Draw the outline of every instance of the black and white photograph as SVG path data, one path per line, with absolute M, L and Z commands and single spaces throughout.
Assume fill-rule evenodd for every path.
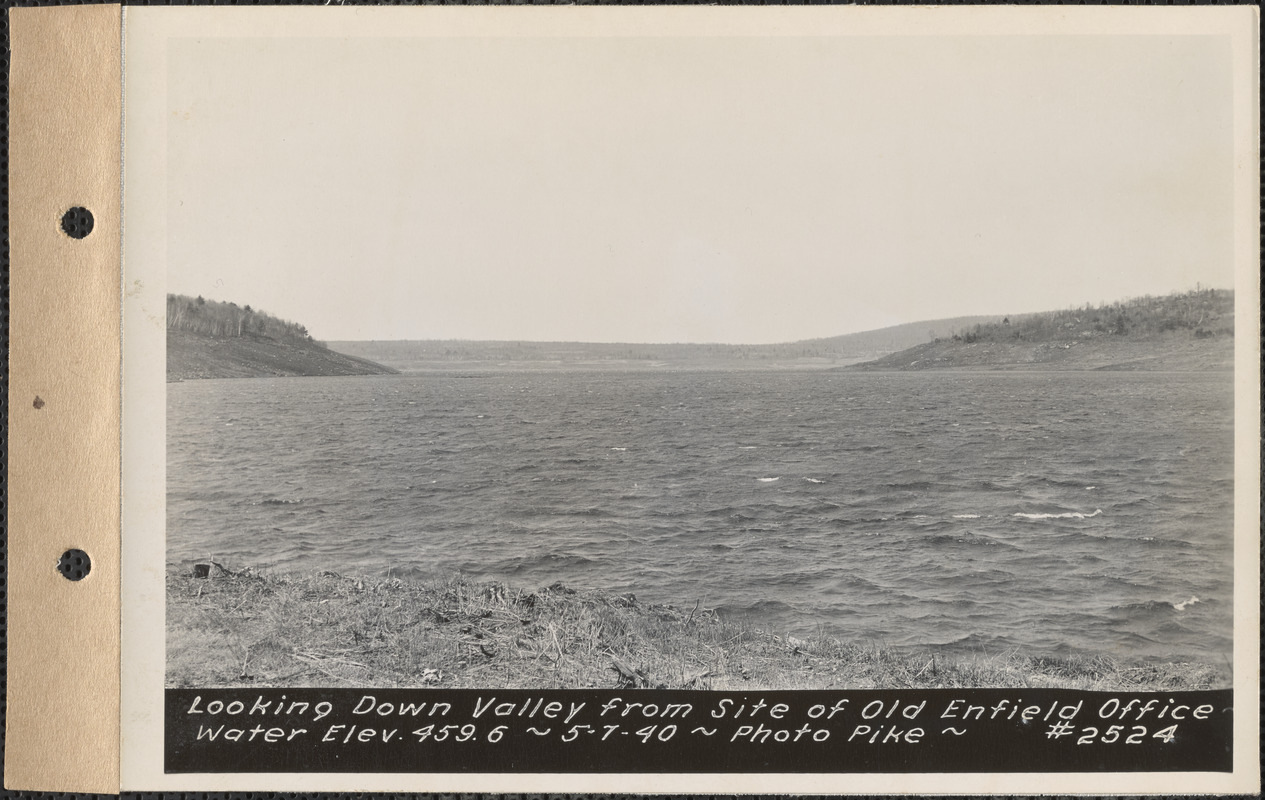
M 160 333 L 165 401 L 145 426 L 161 433 L 162 598 L 163 685 L 167 690 L 390 689 L 612 690 L 746 691 L 995 689 L 1165 693 L 1232 689 L 1235 677 L 1236 350 L 1258 302 L 1241 278 L 1235 55 L 1231 36 L 1065 32 L 984 35 L 965 25 L 865 33 L 739 26 L 663 31 L 612 12 L 570 36 L 545 26 L 361 32 L 171 34 L 154 94 L 163 119 L 157 212 L 164 238 L 136 246 L 161 281 L 125 276 Z

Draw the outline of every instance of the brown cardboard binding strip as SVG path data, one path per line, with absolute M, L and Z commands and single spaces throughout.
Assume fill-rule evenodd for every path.
M 120 309 L 120 259 L 121 25 L 120 6 L 11 8 L 10 137 L 9 145 L 11 262 L 8 447 L 8 696 L 4 783 L 6 788 L 117 793 L 119 789 Z M 72 547 L 86 551 L 93 562 L 88 577 L 74 583 L 55 570 L 60 555 Z M 78 205 L 88 209 L 96 219 L 93 231 L 83 239 L 73 239 L 60 229 L 63 213 Z

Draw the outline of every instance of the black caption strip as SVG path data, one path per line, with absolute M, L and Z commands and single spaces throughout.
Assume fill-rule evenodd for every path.
M 169 773 L 275 772 L 496 773 L 803 773 L 1232 771 L 1232 694 L 1231 690 L 1140 693 L 1037 689 L 740 692 L 620 690 L 183 689 L 166 691 L 165 769 Z

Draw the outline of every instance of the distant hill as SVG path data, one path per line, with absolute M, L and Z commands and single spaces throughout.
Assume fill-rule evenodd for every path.
M 403 372 L 450 370 L 570 367 L 580 369 L 680 368 L 685 369 L 734 368 L 819 368 L 841 366 L 868 360 L 946 335 L 955 329 L 1001 320 L 1000 316 L 973 316 L 898 325 L 877 330 L 824 338 L 765 345 L 699 344 L 686 343 L 664 344 L 447 340 L 335 341 L 327 343 L 332 350 L 387 365 Z
M 167 295 L 167 380 L 174 381 L 191 379 L 278 376 L 360 375 L 393 373 L 392 369 L 366 360 L 334 352 L 312 339 L 303 325 L 282 320 L 247 306 L 179 295 Z
M 1212 370 L 1233 368 L 1234 294 L 1230 290 L 1202 289 L 1159 297 L 1143 297 L 1115 303 L 1027 315 L 957 328 L 951 334 L 853 367 L 857 370 L 919 370 L 961 368 L 986 369 Z

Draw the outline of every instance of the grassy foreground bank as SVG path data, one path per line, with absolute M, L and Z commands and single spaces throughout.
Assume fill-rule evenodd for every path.
M 1230 686 L 1227 668 L 1201 664 L 1128 664 L 1104 657 L 1077 659 L 1030 657 L 1016 652 L 958 657 L 842 642 L 828 637 L 794 638 L 723 620 L 708 609 L 643 604 L 634 597 L 597 590 L 578 591 L 559 584 L 533 592 L 456 577 L 435 584 L 334 574 L 272 575 L 249 569 L 235 572 L 213 563 L 205 577 L 171 573 L 167 579 L 167 685 L 173 687 L 265 686 L 534 688 L 637 687 L 731 690 L 839 688 L 1052 687 L 1109 690 L 1200 689 Z

